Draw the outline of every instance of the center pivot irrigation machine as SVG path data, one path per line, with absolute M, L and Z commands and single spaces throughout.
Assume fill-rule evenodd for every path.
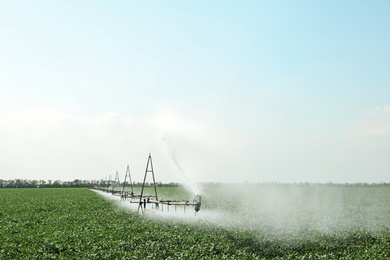
M 168 212 L 170 206 L 174 206 L 176 212 L 178 206 L 182 206 L 184 208 L 184 212 L 186 212 L 186 207 L 190 206 L 194 208 L 196 214 L 200 210 L 201 204 L 201 196 L 197 194 L 193 201 L 183 200 L 177 200 L 159 199 L 157 191 L 157 186 L 155 180 L 151 154 L 149 154 L 147 164 L 143 181 L 141 188 L 140 194 L 136 194 L 130 173 L 130 168 L 128 165 L 126 170 L 124 182 L 122 184 L 122 189 L 120 190 L 121 184 L 119 180 L 119 175 L 116 171 L 115 181 L 111 181 L 111 175 L 107 186 L 99 189 L 106 192 L 110 192 L 114 195 L 121 196 L 121 200 L 128 200 L 132 203 L 138 203 L 138 214 L 144 214 L 148 206 L 151 205 L 152 209 L 160 210 L 158 209 L 164 210 L 164 206 L 165 204 Z M 153 183 L 148 184 L 146 181 L 148 174 L 152 174 Z M 146 188 L 153 188 L 152 195 L 146 195 Z

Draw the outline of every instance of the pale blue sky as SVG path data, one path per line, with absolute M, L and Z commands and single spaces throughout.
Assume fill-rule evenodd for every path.
M 161 181 L 182 181 L 183 174 L 193 181 L 261 182 L 266 181 L 299 182 L 390 182 L 390 1 L 384 1 L 143 1 L 0 1 L 0 154 L 4 161 L 0 165 L 0 178 L 99 179 L 119 171 L 124 171 L 129 162 L 141 176 L 149 151 L 160 166 Z M 172 162 L 173 156 L 182 164 L 183 173 Z

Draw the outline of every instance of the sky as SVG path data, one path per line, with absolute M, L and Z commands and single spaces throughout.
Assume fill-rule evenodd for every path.
M 267 182 L 302 182 L 323 183 L 390 182 L 390 1 L 118 1 L 0 1 L 0 179 L 95 180 L 114 178 L 117 171 L 122 181 L 128 164 L 134 181 L 142 182 L 149 153 L 152 157 L 156 181 L 189 183 L 206 182 L 250 183 Z

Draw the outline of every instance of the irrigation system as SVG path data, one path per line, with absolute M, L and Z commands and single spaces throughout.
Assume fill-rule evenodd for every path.
M 181 200 L 159 199 L 157 189 L 153 167 L 152 159 L 151 154 L 149 154 L 145 172 L 140 194 L 136 194 L 133 183 L 131 178 L 130 169 L 129 165 L 127 166 L 125 176 L 123 183 L 120 182 L 119 177 L 118 170 L 116 173 L 115 178 L 116 179 L 112 180 L 110 175 L 109 179 L 105 186 L 101 187 L 96 187 L 96 189 L 109 193 L 113 195 L 120 196 L 122 200 L 127 200 L 131 203 L 138 203 L 138 208 L 137 210 L 138 214 L 145 214 L 145 209 L 150 208 L 157 210 L 161 209 L 163 212 L 165 206 L 168 212 L 171 206 L 173 206 L 176 212 L 178 207 L 183 207 L 185 213 L 187 207 L 193 207 L 195 214 L 200 210 L 201 206 L 201 196 L 197 195 L 192 201 L 186 200 Z M 146 182 L 148 174 L 151 174 L 153 182 L 149 184 Z M 146 188 L 152 188 L 152 194 L 146 195 Z

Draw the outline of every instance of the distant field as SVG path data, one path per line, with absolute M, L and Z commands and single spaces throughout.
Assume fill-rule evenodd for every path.
M 390 258 L 390 188 L 274 187 L 245 186 L 237 185 L 215 185 L 202 187 L 203 202 L 198 221 L 187 222 L 167 221 L 145 218 L 120 208 L 93 191 L 86 189 L 0 189 L 0 259 L 143 259 L 147 258 L 158 259 L 286 259 L 307 257 L 329 259 L 386 259 Z M 187 195 L 190 200 L 194 194 L 181 188 L 165 187 L 158 190 L 161 198 L 180 199 Z

